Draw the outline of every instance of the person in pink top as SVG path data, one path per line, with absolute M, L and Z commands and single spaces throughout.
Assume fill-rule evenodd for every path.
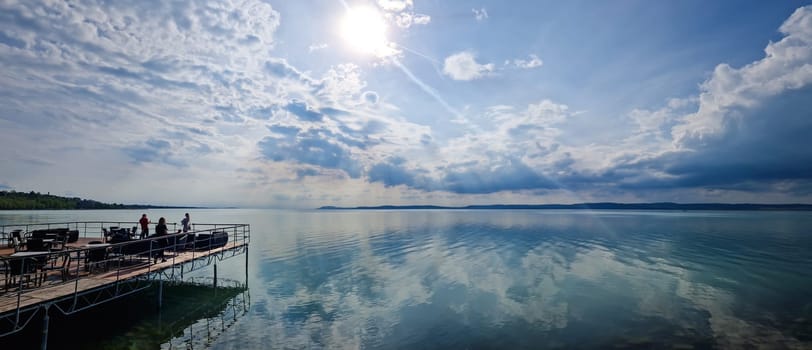
M 140 220 L 139 219 L 139 223 L 141 226 L 141 233 L 140 238 L 143 238 L 142 239 L 147 237 L 149 233 L 149 228 L 150 220 L 148 219 L 146 214 L 143 214 Z

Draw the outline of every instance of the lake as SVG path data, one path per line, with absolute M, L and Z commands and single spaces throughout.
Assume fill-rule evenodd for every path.
M 232 209 L 189 210 L 193 223 L 249 223 L 253 235 L 247 259 L 242 255 L 218 263 L 218 276 L 247 283 L 250 307 L 206 344 L 212 348 L 339 348 L 428 349 L 503 348 L 508 349 L 569 348 L 812 348 L 812 212 L 621 211 L 549 210 L 485 210 L 297 211 Z M 0 224 L 94 220 L 136 221 L 143 211 L 113 210 L 105 211 L 0 211 Z M 161 326 L 152 310 L 113 332 L 104 334 L 83 345 L 89 348 L 122 348 L 123 339 L 150 338 Z M 179 222 L 185 210 L 146 210 L 153 222 L 163 215 L 171 222 Z M 172 341 L 156 342 L 138 344 L 128 347 L 169 347 Z M 86 317 L 98 320 L 116 316 L 115 304 L 101 316 Z M 210 277 L 213 271 L 209 267 L 188 277 Z M 51 338 L 49 348 L 65 346 Z

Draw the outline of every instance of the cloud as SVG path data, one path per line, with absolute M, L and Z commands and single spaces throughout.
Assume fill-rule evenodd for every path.
M 298 181 L 311 192 L 340 187 L 360 198 L 369 185 L 395 196 L 466 198 L 537 198 L 538 192 L 571 190 L 586 195 L 631 198 L 691 194 L 681 198 L 767 198 L 798 198 L 805 202 L 812 191 L 809 156 L 811 127 L 808 116 L 812 73 L 812 7 L 800 7 L 779 28 L 782 38 L 766 45 L 764 57 L 741 67 L 720 63 L 694 93 L 671 97 L 660 106 L 633 107 L 597 140 L 581 132 L 588 118 L 614 118 L 572 110 L 566 98 L 527 94 L 479 101 L 456 110 L 439 98 L 446 111 L 395 104 L 413 102 L 381 81 L 387 73 L 363 64 L 337 63 L 305 68 L 275 54 L 280 14 L 265 1 L 114 2 L 90 1 L 71 3 L 32 0 L 18 3 L 0 2 L 0 131 L 0 157 L 16 166 L 0 168 L 0 179 L 19 188 L 36 188 L 60 194 L 70 190 L 84 197 L 103 199 L 121 195 L 136 201 L 154 201 L 141 193 L 156 193 L 170 204 L 181 171 L 199 174 L 202 183 L 194 195 L 214 201 L 230 196 L 257 204 L 267 204 L 267 191 L 280 191 L 280 181 Z M 472 52 L 463 50 L 444 59 L 442 73 L 455 80 L 469 81 L 489 77 L 508 67 L 479 61 Z M 413 1 L 379 1 L 391 24 L 400 17 L 406 26 L 430 23 L 430 17 L 414 13 Z M 136 177 L 113 193 L 83 179 L 99 177 L 105 184 L 118 184 L 124 179 L 96 173 L 100 167 L 129 161 Z M 537 55 L 507 61 L 511 68 L 537 68 L 543 63 Z M 245 166 L 260 171 L 256 173 L 234 180 L 234 170 Z M 432 94 L 455 100 L 442 90 L 425 89 Z
M 129 156 L 133 162 L 137 164 L 144 163 L 162 163 L 177 167 L 186 167 L 187 163 L 177 158 L 174 151 L 171 143 L 165 140 L 151 139 L 140 145 L 127 147 L 122 148 L 123 152 Z
M 480 9 L 471 9 L 474 14 L 476 20 L 479 21 L 483 21 L 489 18 L 487 11 L 484 7 Z
M 490 63 L 486 64 L 477 63 L 473 53 L 465 51 L 454 54 L 445 58 L 443 66 L 443 73 L 455 80 L 468 81 L 478 79 L 486 76 L 494 70 L 494 65 Z
M 413 0 L 378 0 L 378 5 L 383 9 L 387 11 L 399 12 L 413 8 Z
M 315 122 L 323 120 L 323 115 L 314 110 L 304 102 L 293 99 L 284 107 L 287 111 L 292 113 L 300 118 L 301 120 L 306 121 Z
M 0 121 L 5 138 L 16 137 L 45 140 L 19 149 L 30 158 L 48 160 L 40 165 L 19 162 L 20 167 L 36 172 L 37 176 L 23 176 L 0 169 L 0 177 L 23 187 L 62 193 L 68 190 L 88 198 L 141 201 L 155 203 L 177 203 L 179 197 L 174 192 L 178 170 L 192 172 L 213 183 L 208 189 L 198 188 L 196 180 L 186 184 L 193 194 L 183 196 L 183 202 L 209 203 L 235 200 L 223 194 L 235 193 L 242 184 L 235 181 L 222 181 L 233 168 L 256 157 L 256 143 L 264 129 L 257 120 L 270 118 L 271 108 L 280 108 L 293 98 L 313 95 L 314 81 L 281 59 L 269 56 L 280 16 L 269 4 L 261 1 L 241 0 L 225 3 L 211 1 L 114 3 L 91 1 L 72 3 L 31 0 L 17 3 L 0 2 L 0 31 L 4 36 L 0 45 L 0 64 L 5 68 L 0 80 Z M 115 178 L 99 173 L 98 169 L 131 161 L 131 170 Z M 0 147 L 0 159 L 21 159 L 18 151 Z M 53 168 L 65 169 L 56 177 Z M 126 186 L 116 184 L 127 180 Z
M 425 25 L 430 23 L 431 19 L 430 15 L 415 13 L 413 10 L 414 6 L 413 1 L 409 0 L 402 1 L 394 0 L 378 0 L 378 6 L 385 11 L 384 17 L 393 22 L 400 28 L 410 28 L 413 24 L 420 25 Z
M 500 163 L 458 171 L 454 170 L 449 171 L 442 179 L 442 188 L 455 193 L 468 194 L 473 193 L 477 194 L 535 189 L 554 189 L 559 187 L 555 182 L 539 174 L 533 169 L 519 159 L 507 159 Z
M 740 196 L 746 193 L 782 193 L 788 197 L 809 195 L 812 184 L 812 166 L 809 160 L 812 141 L 804 135 L 812 134 L 812 120 L 808 119 L 812 88 L 808 85 L 812 80 L 812 7 L 804 7 L 795 11 L 780 28 L 785 37 L 767 45 L 764 58 L 739 68 L 721 64 L 701 87 L 699 96 L 669 99 L 665 106 L 657 110 L 633 110 L 629 117 L 638 129 L 613 144 L 574 145 L 561 138 L 567 121 L 575 115 L 567 106 L 548 101 L 529 106 L 522 113 L 509 106 L 495 106 L 478 117 L 468 117 L 468 134 L 448 141 L 439 154 L 457 155 L 457 165 L 448 164 L 433 171 L 425 162 L 419 167 L 413 162 L 381 165 L 375 180 L 390 186 L 400 184 L 427 190 L 439 190 L 457 193 L 484 193 L 538 189 L 543 190 L 561 188 L 586 191 L 630 191 L 635 194 L 647 189 L 656 189 L 667 195 L 669 190 L 692 190 L 696 200 L 715 191 L 727 192 L 731 196 Z M 515 63 L 527 66 L 535 59 L 532 55 L 530 60 Z
M 324 43 L 320 43 L 318 44 L 311 44 L 308 48 L 309 52 L 312 52 L 325 49 L 328 48 L 328 44 Z
M 388 159 L 371 167 L 368 174 L 370 182 L 379 182 L 389 187 L 402 185 L 426 191 L 443 191 L 461 194 L 485 194 L 505 191 L 548 190 L 562 188 L 559 178 L 572 161 L 566 153 L 559 153 L 556 139 L 560 133 L 557 126 L 567 121 L 573 114 L 566 105 L 555 103 L 549 100 L 542 100 L 519 111 L 507 106 L 495 106 L 481 116 L 472 118 L 470 130 L 467 134 L 451 140 L 443 147 L 434 151 L 436 157 L 444 161 L 440 164 L 429 162 L 399 158 Z
M 365 91 L 364 93 L 363 91 L 361 98 L 362 102 L 374 105 L 375 104 L 377 104 L 379 100 L 379 96 L 376 92 L 372 91 Z
M 734 189 L 740 188 L 757 191 L 805 192 L 812 181 L 812 167 L 809 161 L 812 140 L 805 136 L 812 133 L 812 122 L 809 118 L 809 101 L 812 97 L 812 64 L 812 6 L 798 8 L 779 28 L 786 37 L 767 45 L 764 58 L 739 68 L 734 68 L 726 64 L 717 66 L 710 78 L 701 85 L 701 93 L 694 101 L 671 100 L 668 107 L 650 115 L 645 123 L 640 117 L 641 127 L 663 138 L 672 137 L 673 147 L 659 155 L 653 155 L 622 166 L 627 168 L 638 166 L 638 171 L 661 176 L 650 176 L 644 181 L 629 186 Z M 686 106 L 696 108 L 693 112 L 675 115 L 674 111 L 684 111 Z
M 777 42 L 771 42 L 765 49 L 766 57 L 738 69 L 725 64 L 718 65 L 710 78 L 702 84 L 698 110 L 685 118 L 682 123 L 674 128 L 673 135 L 676 141 L 681 144 L 696 142 L 723 132 L 730 121 L 738 116 L 737 110 L 754 108 L 763 100 L 786 91 L 795 90 L 805 86 L 812 81 L 812 48 L 812 6 L 798 8 L 778 29 L 786 36 Z
M 354 178 L 360 176 L 360 164 L 353 159 L 349 148 L 329 139 L 318 130 L 312 130 L 292 135 L 288 135 L 280 137 L 274 136 L 265 137 L 258 144 L 261 154 L 266 158 L 275 162 L 286 161 L 292 161 L 297 163 L 314 165 L 322 168 L 343 170 L 348 175 Z
M 522 69 L 530 69 L 539 67 L 543 65 L 542 61 L 536 54 L 531 54 L 527 60 L 523 59 L 514 59 L 511 64 Z
M 414 24 L 423 25 L 430 23 L 431 19 L 432 18 L 428 15 L 422 14 L 415 14 L 413 17 L 413 22 Z
M 411 186 L 415 186 L 415 174 L 414 174 L 399 166 L 405 161 L 403 158 L 394 158 L 385 163 L 374 164 L 366 174 L 371 182 L 380 182 L 388 187 L 402 185 Z

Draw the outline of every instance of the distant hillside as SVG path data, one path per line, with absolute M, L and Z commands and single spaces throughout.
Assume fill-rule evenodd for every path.
M 135 209 L 158 208 L 179 208 L 177 207 L 156 206 L 148 205 L 133 205 L 113 203 L 104 203 L 92 200 L 82 199 L 77 197 L 71 198 L 33 192 L 0 191 L 0 210 L 17 210 L 60 209 Z
M 586 209 L 603 210 L 614 209 L 637 210 L 791 210 L 812 211 L 812 205 L 808 204 L 753 204 L 695 203 L 685 204 L 664 202 L 660 203 L 616 203 L 606 202 L 601 203 L 559 204 L 544 204 L 540 205 L 526 204 L 494 205 L 474 205 L 459 207 L 451 207 L 428 205 L 418 205 L 396 206 L 391 205 L 377 206 L 346 207 L 324 206 L 318 209 L 323 210 L 385 210 L 394 209 L 398 210 L 447 209 L 503 209 L 512 210 L 535 209 Z

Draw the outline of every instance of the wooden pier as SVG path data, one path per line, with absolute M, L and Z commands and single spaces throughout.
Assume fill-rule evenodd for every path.
M 247 251 L 250 238 L 250 226 L 245 224 L 195 224 L 192 232 L 140 239 L 135 239 L 133 231 L 125 231 L 134 238 L 115 243 L 109 243 L 103 232 L 106 227 L 117 227 L 134 223 L 88 222 L 58 223 L 0 226 L 3 233 L 18 230 L 27 233 L 58 230 L 72 232 L 75 237 L 69 244 L 63 237 L 61 244 L 57 249 L 45 251 L 21 251 L 6 247 L 5 242 L 0 242 L 0 272 L 4 277 L 0 287 L 0 338 L 18 332 L 27 326 L 40 312 L 44 313 L 42 348 L 47 348 L 47 329 L 49 312 L 58 312 L 69 315 L 136 292 L 158 285 L 159 289 L 157 304 L 161 304 L 162 282 L 183 280 L 184 274 L 214 264 L 214 282 L 217 278 L 217 261 L 243 254 L 247 257 Z

